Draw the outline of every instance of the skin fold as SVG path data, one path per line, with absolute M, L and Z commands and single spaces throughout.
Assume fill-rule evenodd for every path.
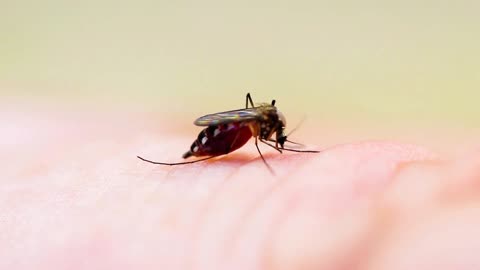
M 136 159 L 137 155 L 168 162 L 181 161 L 181 154 L 189 147 L 197 132 L 190 130 L 176 132 L 164 120 L 149 115 L 78 111 L 39 111 L 32 108 L 4 108 L 0 118 L 2 170 L 0 180 L 0 269 L 366 269 L 479 269 L 480 263 L 477 253 L 480 248 L 479 151 L 474 148 L 453 156 L 419 145 L 383 140 L 354 142 L 320 147 L 314 145 L 323 145 L 321 135 L 308 140 L 309 148 L 324 151 L 319 154 L 279 153 L 265 146 L 261 149 L 277 176 L 272 176 L 259 157 L 252 140 L 239 150 L 226 156 L 200 163 L 173 167 L 152 165 Z

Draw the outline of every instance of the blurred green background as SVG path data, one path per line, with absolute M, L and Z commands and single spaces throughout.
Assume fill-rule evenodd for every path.
M 0 92 L 9 101 L 27 101 L 51 104 L 71 104 L 76 106 L 104 110 L 123 108 L 138 111 L 167 112 L 193 118 L 203 113 L 239 108 L 243 107 L 245 92 L 251 91 L 255 101 L 269 101 L 274 97 L 283 112 L 299 118 L 304 114 L 321 121 L 361 124 L 431 126 L 476 126 L 480 113 L 478 102 L 480 95 L 480 1 L 399 1 L 365 2 L 352 1 L 271 2 L 230 5 L 225 3 L 144 1 L 2 1 L 0 11 Z

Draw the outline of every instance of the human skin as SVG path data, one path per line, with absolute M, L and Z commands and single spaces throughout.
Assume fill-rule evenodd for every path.
M 136 155 L 162 161 L 177 162 L 196 136 L 196 132 L 168 130 L 167 120 L 150 115 L 39 110 L 12 107 L 2 110 L 0 121 L 2 148 L 0 155 L 5 163 L 0 181 L 0 269 L 430 269 L 479 269 L 480 263 L 477 253 L 480 247 L 479 153 L 474 150 L 455 158 L 439 155 L 422 146 L 389 141 L 366 141 L 320 147 L 321 137 L 309 142 L 309 148 L 323 151 L 318 154 L 278 153 L 267 147 L 261 148 L 277 176 L 270 174 L 256 152 L 252 141 L 236 152 L 210 161 L 175 167 L 153 165 L 136 159 Z

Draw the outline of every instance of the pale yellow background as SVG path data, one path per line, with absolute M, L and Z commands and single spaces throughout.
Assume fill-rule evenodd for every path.
M 243 107 L 245 92 L 250 91 L 256 101 L 269 101 L 275 97 L 280 108 L 295 119 L 305 115 L 319 121 L 357 124 L 372 123 L 379 125 L 476 127 L 480 116 L 479 98 L 480 74 L 480 1 L 393 1 L 372 2 L 356 1 L 257 3 L 230 5 L 226 3 L 151 1 L 31 1 L 3 1 L 0 5 L 0 94 L 10 102 L 28 101 L 61 104 L 105 110 L 123 108 L 139 111 L 169 112 L 169 116 L 196 118 L 199 114 Z

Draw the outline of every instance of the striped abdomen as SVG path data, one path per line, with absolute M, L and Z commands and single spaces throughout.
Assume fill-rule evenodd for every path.
M 248 122 L 238 122 L 236 123 L 232 123 L 214 126 L 210 126 L 201 131 L 196 139 L 191 146 L 189 151 L 184 154 L 182 158 L 187 158 L 191 156 L 215 156 L 227 154 L 236 150 L 244 145 L 253 135 Z

